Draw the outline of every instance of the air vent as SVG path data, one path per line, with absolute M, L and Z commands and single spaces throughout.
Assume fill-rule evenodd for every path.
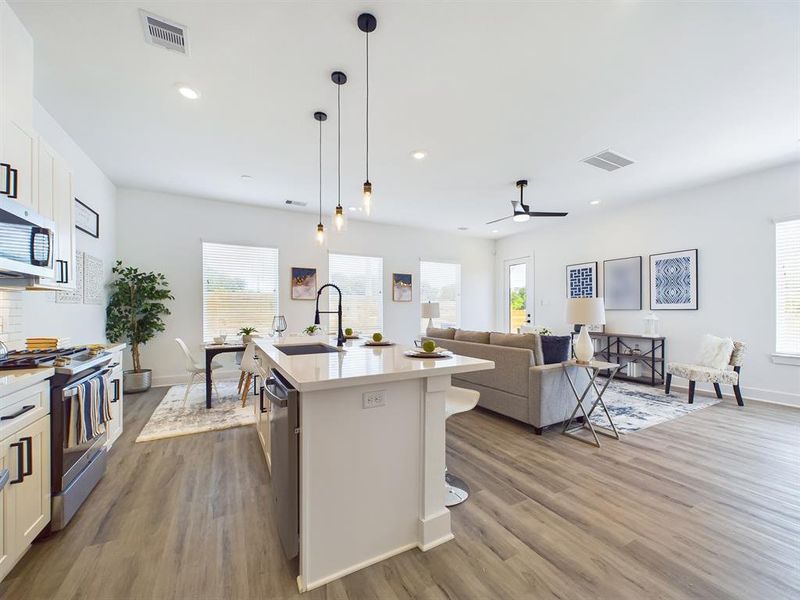
M 298 201 L 291 200 L 287 199 L 284 204 L 294 206 L 304 207 L 308 204 L 306 202 Z
M 188 44 L 187 29 L 185 26 L 145 11 L 140 10 L 144 31 L 146 41 L 151 44 L 157 46 L 183 54 L 188 54 Z
M 626 166 L 633 164 L 634 162 L 616 153 L 609 150 L 606 150 L 582 160 L 584 162 L 588 164 L 602 169 L 608 171 L 614 171 Z

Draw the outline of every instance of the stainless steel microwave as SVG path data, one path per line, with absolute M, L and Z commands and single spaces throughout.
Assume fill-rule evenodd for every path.
M 28 279 L 32 277 L 54 278 L 54 223 L 15 201 L 7 198 L 0 197 L 0 279 Z

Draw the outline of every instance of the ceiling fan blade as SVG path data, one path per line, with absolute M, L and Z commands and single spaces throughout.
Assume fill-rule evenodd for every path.
M 566 212 L 547 212 L 529 211 L 526 213 L 532 217 L 564 217 L 569 214 Z
M 511 215 L 509 216 L 503 217 L 486 223 L 487 225 L 496 223 L 513 217 L 513 215 Z

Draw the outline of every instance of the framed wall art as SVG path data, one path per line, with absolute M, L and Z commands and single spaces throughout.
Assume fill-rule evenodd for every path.
M 650 255 L 650 310 L 698 310 L 698 253 L 697 249 L 687 250 Z
M 594 297 L 598 295 L 597 274 L 598 262 L 589 262 L 580 264 L 570 265 L 566 266 L 566 286 L 567 298 L 575 298 Z
M 604 291 L 604 302 L 606 310 L 642 310 L 642 256 L 624 258 L 608 260 L 604 261 L 603 283 Z
M 99 214 L 77 198 L 75 198 L 75 228 L 95 238 L 99 238 Z
M 315 300 L 317 288 L 316 283 L 316 268 L 307 268 L 291 267 L 291 298 L 294 300 Z
M 396 302 L 412 302 L 412 274 L 406 274 L 394 273 L 392 277 L 392 299 Z

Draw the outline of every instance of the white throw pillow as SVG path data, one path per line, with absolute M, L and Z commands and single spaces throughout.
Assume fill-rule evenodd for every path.
M 700 365 L 720 370 L 725 369 L 728 365 L 734 348 L 734 344 L 732 338 L 721 338 L 706 333 L 701 340 L 701 347 L 699 356 L 697 362 Z

